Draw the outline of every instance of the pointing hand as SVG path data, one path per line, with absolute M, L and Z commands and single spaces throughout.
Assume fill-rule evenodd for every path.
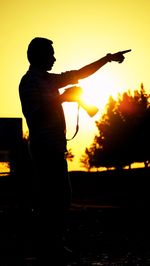
M 114 61 L 119 62 L 117 63 L 122 63 L 124 60 L 125 59 L 124 54 L 129 52 L 132 50 L 130 49 L 128 50 L 121 51 L 113 54 L 110 54 L 112 53 L 107 54 L 107 57 L 109 62 Z

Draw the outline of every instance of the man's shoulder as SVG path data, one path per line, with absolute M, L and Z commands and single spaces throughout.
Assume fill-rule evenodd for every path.
M 26 83 L 28 79 L 29 81 L 30 75 L 29 77 L 28 71 L 21 77 L 20 81 L 20 85 L 25 83 L 25 81 Z
M 38 82 L 39 82 L 37 77 L 29 72 L 28 70 L 21 78 L 20 80 L 19 87 L 20 92 L 23 91 L 24 91 L 28 90 L 29 86 L 31 91 L 31 88 L 33 88 L 37 86 L 36 84 L 38 84 Z

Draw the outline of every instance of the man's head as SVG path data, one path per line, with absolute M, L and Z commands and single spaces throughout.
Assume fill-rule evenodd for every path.
M 27 57 L 31 65 L 41 69 L 44 70 L 51 70 L 51 69 L 53 65 L 56 60 L 54 56 L 54 50 L 52 44 L 54 43 L 50 40 L 45 38 L 39 37 L 35 37 L 34 40 L 33 38 L 29 44 L 27 52 Z

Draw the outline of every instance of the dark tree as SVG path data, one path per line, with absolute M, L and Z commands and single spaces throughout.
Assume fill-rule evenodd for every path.
M 85 154 L 81 156 L 80 163 L 81 161 L 81 165 L 89 171 L 91 170 L 92 166 L 91 161 L 93 156 L 92 149 L 93 149 L 92 144 L 90 148 L 86 148 L 85 150 Z
M 71 149 L 70 150 L 69 148 L 65 154 L 67 160 L 71 162 L 73 161 L 74 157 L 74 156 Z
M 106 106 L 106 110 L 105 114 L 101 117 L 99 121 L 96 121 L 96 126 L 98 130 L 98 134 L 94 138 L 93 144 L 88 148 L 86 148 L 84 157 L 82 157 L 81 161 L 82 165 L 88 169 L 94 167 L 98 168 L 101 167 L 112 168 L 110 167 L 118 168 L 122 168 L 126 166 L 130 167 L 132 163 L 137 162 L 144 162 L 147 167 L 150 160 L 150 122 L 150 107 L 149 100 L 150 96 L 146 93 L 142 83 L 140 90 L 135 90 L 133 94 L 129 91 L 123 93 L 122 95 L 118 93 L 118 99 L 114 100 L 111 96 Z

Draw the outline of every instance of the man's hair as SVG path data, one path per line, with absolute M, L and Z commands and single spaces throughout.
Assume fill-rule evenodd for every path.
M 34 37 L 36 38 L 32 39 L 28 46 L 27 53 L 27 57 L 31 65 L 32 64 L 38 64 L 42 59 L 43 54 L 45 54 L 47 50 L 49 50 L 53 43 L 52 41 L 46 38 L 40 37 Z

